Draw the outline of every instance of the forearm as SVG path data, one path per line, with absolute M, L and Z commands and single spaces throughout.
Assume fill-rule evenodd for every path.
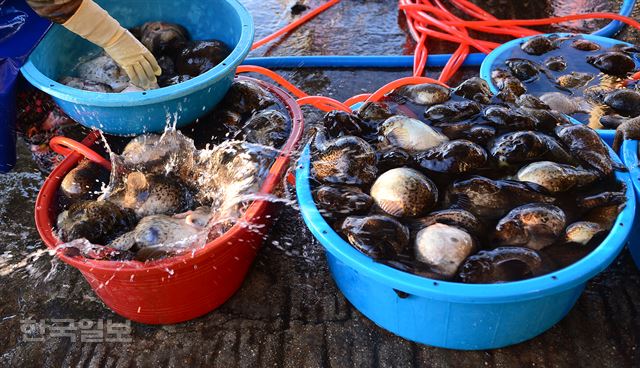
M 29 6 L 39 15 L 57 23 L 64 23 L 74 14 L 82 2 L 82 0 L 26 0 Z
M 26 0 L 29 5 L 41 16 L 48 18 L 57 23 L 61 23 L 63 27 L 102 48 L 117 63 L 124 69 L 134 85 L 147 89 L 157 86 L 156 76 L 161 75 L 161 70 L 155 58 L 148 49 L 127 30 L 120 25 L 118 21 L 111 16 L 93 0 Z

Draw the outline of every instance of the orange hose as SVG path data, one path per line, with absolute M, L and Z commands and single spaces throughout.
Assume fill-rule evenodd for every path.
M 271 41 L 287 33 L 305 23 L 334 5 L 340 2 L 340 0 L 331 0 L 313 10 L 308 13 L 295 21 L 275 32 L 264 38 L 256 42 L 252 45 L 251 50 L 258 48 Z
M 348 113 L 352 113 L 352 111 L 349 107 L 342 103 L 336 100 L 327 97 L 321 96 L 307 96 L 297 100 L 297 102 L 300 106 L 307 105 L 311 105 L 321 110 L 325 111 L 340 110 Z
M 299 89 L 283 77 L 276 73 L 266 68 L 258 66 L 248 65 L 239 65 L 236 71 L 237 74 L 250 72 L 254 72 L 266 76 L 270 78 L 282 86 L 286 89 L 297 98 L 300 98 L 308 96 L 308 94 Z
M 438 9 L 426 1 L 422 1 L 424 4 L 416 4 L 401 0 L 400 3 L 400 9 L 405 10 L 405 14 L 407 13 L 407 9 L 423 9 L 419 14 L 425 15 L 424 11 L 427 11 L 440 16 L 444 15 L 447 16 L 453 15 L 445 7 L 438 3 Z M 540 32 L 520 27 L 502 27 L 498 28 L 481 26 L 476 29 L 488 33 L 510 35 L 514 37 L 520 37 L 538 34 L 540 34 Z M 497 19 L 471 3 L 466 2 L 462 4 L 459 3 L 453 3 L 459 8 L 461 8 L 467 12 L 472 14 L 479 18 L 482 15 L 482 19 L 487 19 L 487 17 L 491 17 L 491 19 Z M 483 12 L 483 14 L 478 14 L 471 11 L 466 7 L 463 6 L 463 4 L 471 4 L 477 9 Z M 413 12 L 418 10 L 411 10 L 408 12 Z M 442 24 L 448 24 L 446 21 Z M 411 15 L 407 14 L 408 18 Z M 486 52 L 486 50 L 482 50 L 481 51 Z
M 424 33 L 419 33 L 416 29 L 414 23 L 414 19 L 409 16 L 405 10 L 405 13 L 408 27 L 411 35 L 416 43 L 416 46 L 414 50 L 413 76 L 419 76 L 423 74 L 426 63 L 428 56 L 428 50 L 426 46 L 427 35 Z M 411 4 L 410 0 L 400 0 L 399 3 L 402 4 Z
M 454 27 L 449 26 L 445 24 L 439 19 L 432 17 L 427 13 L 434 13 L 434 15 L 438 15 L 442 16 L 446 14 L 446 13 L 432 5 L 428 4 L 423 1 L 423 4 L 409 4 L 400 6 L 401 10 L 407 9 L 424 10 L 428 10 L 427 12 L 421 11 L 416 11 L 416 15 L 423 19 L 424 21 L 429 22 L 436 26 L 442 30 L 454 34 L 461 36 L 464 35 L 460 32 Z
M 484 53 L 490 53 L 494 49 L 501 45 L 501 44 L 493 42 L 473 39 L 469 37 L 464 38 L 428 29 L 420 25 L 416 25 L 416 29 L 421 32 L 423 32 L 435 38 L 441 39 L 456 43 L 469 43 L 473 46 L 480 51 Z
M 351 113 L 350 105 L 360 102 L 377 101 L 393 90 L 403 85 L 423 83 L 437 83 L 446 87 L 445 82 L 452 78 L 462 65 L 473 47 L 484 53 L 488 53 L 501 44 L 493 42 L 476 39 L 469 35 L 468 29 L 473 29 L 484 33 L 506 35 L 517 37 L 536 35 L 541 32 L 523 27 L 550 24 L 576 20 L 599 18 L 618 20 L 640 30 L 640 23 L 630 18 L 613 13 L 591 13 L 541 19 L 519 20 L 500 20 L 468 0 L 450 0 L 454 7 L 477 20 L 464 20 L 456 16 L 447 9 L 440 0 L 424 0 L 399 0 L 399 8 L 405 13 L 410 34 L 415 41 L 413 77 L 402 78 L 388 83 L 372 94 L 362 94 L 351 97 L 343 103 L 331 98 L 320 96 L 310 96 L 276 73 L 268 69 L 256 66 L 239 66 L 237 73 L 254 72 L 259 73 L 272 79 L 297 97 L 299 105 L 311 105 L 321 110 L 328 111 L 335 109 Z M 460 44 L 443 69 L 438 81 L 420 76 L 424 73 L 428 56 L 427 40 L 428 36 Z M 339 2 L 339 0 L 330 0 L 299 19 L 253 44 L 252 49 L 257 48 L 298 27 Z M 640 80 L 640 71 L 632 77 Z
M 524 28 L 516 30 L 512 29 L 513 27 L 496 28 L 492 27 L 482 27 L 481 31 L 482 30 L 488 33 L 500 34 L 504 34 L 509 35 L 516 37 L 521 37 L 529 35 L 537 34 L 540 33 L 535 31 L 529 30 Z M 428 12 L 432 12 L 436 15 L 442 16 L 446 18 L 460 20 L 451 13 L 438 1 L 436 1 L 437 8 L 423 1 L 422 0 L 423 4 L 412 4 L 414 5 L 424 7 L 425 10 L 428 9 Z M 400 8 L 403 9 L 402 5 Z
M 346 100 L 345 100 L 343 104 L 349 107 L 353 106 L 354 104 L 366 101 L 371 95 L 372 94 L 360 94 L 352 97 Z
M 439 78 L 437 79 L 443 82 L 446 82 L 450 80 L 460 68 L 466 59 L 469 53 L 469 47 L 467 43 L 462 43 L 454 53 L 443 69 Z M 460 19 L 447 10 L 444 5 L 438 0 L 434 0 L 437 6 L 442 12 L 441 14 L 446 18 L 451 20 L 455 20 Z M 461 30 L 464 34 L 468 36 L 468 31 L 464 26 Z
M 306 93 L 296 87 L 290 82 L 280 75 L 269 69 L 263 67 L 250 65 L 240 65 L 236 71 L 238 74 L 243 73 L 252 72 L 267 76 L 282 86 L 297 98 L 300 105 L 312 105 L 322 110 L 327 111 L 336 109 L 348 112 L 351 112 L 350 108 L 344 104 L 336 100 L 327 97 L 319 96 L 310 96 Z
M 416 48 L 414 54 L 414 75 L 421 75 L 424 71 L 419 69 L 419 66 L 426 63 L 426 59 L 428 55 L 428 49 L 426 45 L 427 34 L 423 32 L 419 32 L 416 28 L 416 25 L 413 17 L 405 10 L 404 11 L 408 27 L 411 34 L 413 38 L 416 43 Z M 399 0 L 399 4 L 401 5 L 405 4 L 408 5 L 415 4 L 410 0 Z M 420 23 L 420 27 L 427 28 L 424 24 Z M 424 59 L 424 63 L 420 61 Z
M 493 15 L 487 12 L 483 9 L 470 2 L 461 1 L 453 0 L 449 0 L 454 6 L 468 15 L 474 17 L 478 19 L 487 19 L 485 20 L 493 19 L 497 19 Z
M 426 64 L 428 60 L 428 48 L 425 43 L 421 45 L 422 52 L 420 58 L 418 62 L 419 67 L 418 67 L 416 76 L 423 76 L 424 72 L 425 67 L 426 69 Z
M 425 32 L 421 32 L 418 37 L 412 34 L 416 42 L 416 46 L 414 54 L 413 76 L 422 76 L 425 68 L 428 56 L 428 49 L 426 45 L 427 34 Z M 407 22 L 410 29 L 416 30 L 414 23 L 415 20 L 407 10 L 404 11 L 407 17 Z M 415 4 L 408 0 L 400 0 L 399 3 L 401 5 L 408 5 Z M 421 22 L 418 22 L 421 28 L 426 29 L 428 26 Z M 425 3 L 429 4 L 429 0 L 419 0 Z M 424 12 L 423 15 L 427 15 Z
M 420 38 L 417 31 L 414 26 L 413 21 L 409 16 L 406 16 L 407 21 L 407 23 L 410 33 L 414 40 L 414 41 L 418 42 Z M 400 0 L 400 4 L 412 4 L 407 0 Z M 406 11 L 405 10 L 405 15 L 406 15 Z
M 440 76 L 438 80 L 444 83 L 450 80 L 453 76 L 457 72 L 469 53 L 469 47 L 465 44 L 461 44 L 460 46 L 454 53 L 443 69 Z
M 637 29 L 640 29 L 640 23 L 631 18 L 615 13 L 593 12 L 595 13 L 579 14 L 557 17 L 538 19 L 525 19 L 503 20 L 464 21 L 446 21 L 446 24 L 462 26 L 475 29 L 479 26 L 515 26 L 519 25 L 534 26 L 553 24 L 577 20 L 592 19 L 597 19 L 599 18 L 617 20 L 622 22 Z
M 414 57 L 414 76 L 421 76 L 423 73 L 426 66 L 428 55 L 428 50 L 426 46 L 426 40 L 427 36 L 423 33 L 420 38 L 416 46 Z
M 456 16 L 445 7 L 440 0 L 434 0 L 435 5 L 429 0 L 399 0 L 399 8 L 405 13 L 410 34 L 416 42 L 414 53 L 414 77 L 402 78 L 387 84 L 372 94 L 362 94 L 349 98 L 343 103 L 331 98 L 320 96 L 310 96 L 276 73 L 268 69 L 256 66 L 239 66 L 237 73 L 254 72 L 259 73 L 272 79 L 297 97 L 299 105 L 311 105 L 325 111 L 336 109 L 351 113 L 350 106 L 358 102 L 377 101 L 393 90 L 404 85 L 422 83 L 436 83 L 446 86 L 445 82 L 452 78 L 462 65 L 469 54 L 471 46 L 484 53 L 488 53 L 501 44 L 493 42 L 476 39 L 469 35 L 468 29 L 473 29 L 484 33 L 505 35 L 520 37 L 540 34 L 538 31 L 522 27 L 550 24 L 576 20 L 599 18 L 618 20 L 640 30 L 640 23 L 630 18 L 613 13 L 591 13 L 541 19 L 519 20 L 500 20 L 468 0 L 450 0 L 454 7 L 477 20 L 464 20 Z M 443 40 L 460 44 L 443 69 L 438 81 L 430 78 L 420 77 L 424 72 L 428 56 L 427 40 L 429 36 Z M 330 0 L 299 19 L 253 44 L 252 49 L 257 48 L 298 27 L 339 2 L 341 0 Z M 633 79 L 640 79 L 640 72 L 634 75 Z M 438 29 L 431 29 L 430 25 Z
M 414 84 L 433 83 L 448 87 L 445 83 L 426 77 L 405 77 L 391 82 L 385 85 L 379 89 L 368 98 L 365 102 L 377 102 L 388 93 L 402 86 L 407 85 Z
M 464 52 L 464 55 L 458 58 L 457 62 L 455 65 L 454 69 L 454 73 L 452 73 L 451 77 L 462 67 L 467 58 L 469 54 L 469 49 L 468 46 Z M 448 81 L 450 78 L 446 80 Z
M 464 35 L 464 33 L 458 31 L 454 31 L 449 33 L 444 33 L 416 25 L 415 27 L 419 31 L 424 32 L 435 37 L 458 43 L 466 42 L 474 46 L 475 48 L 484 53 L 489 53 L 494 48 L 500 46 L 500 44 L 487 41 L 477 40 L 468 36 Z M 444 29 L 437 25 L 443 23 L 439 21 L 434 22 L 431 17 L 426 17 L 417 12 L 407 12 L 406 15 L 415 19 L 435 26 L 442 29 Z M 420 9 L 425 5 L 415 4 L 410 5 L 400 5 L 400 9 L 407 10 L 413 10 Z
M 510 27 L 505 27 L 503 28 L 479 26 L 475 30 L 485 33 L 511 36 L 517 38 L 542 34 L 542 32 L 531 30 L 523 31 L 525 30 L 514 29 Z
M 487 12 L 483 9 L 471 2 L 466 0 L 450 0 L 456 8 L 460 9 L 467 14 L 472 16 L 478 19 L 485 20 L 497 20 L 499 19 Z M 517 27 L 509 27 L 511 29 L 530 33 L 530 35 L 541 34 L 541 32 L 536 31 L 521 27 Z
M 102 166 L 111 172 L 111 162 L 85 145 L 70 138 L 62 136 L 56 136 L 51 139 L 49 143 L 50 146 L 53 151 L 62 155 L 67 156 L 76 151 L 91 161 Z
M 434 24 L 445 25 L 458 25 L 454 22 L 440 21 L 434 23 L 432 18 L 426 17 L 424 11 L 435 14 L 433 15 L 448 17 L 452 14 L 438 2 L 439 7 L 437 8 L 423 1 L 423 4 L 408 4 L 404 2 L 400 4 L 400 8 L 406 11 L 409 10 L 408 16 L 411 16 L 412 12 L 416 12 L 414 16 L 423 18 L 421 19 Z M 540 34 L 540 32 L 520 27 L 502 27 L 498 28 L 485 26 L 475 26 L 474 29 L 487 33 L 509 35 L 515 37 L 522 37 Z M 449 32 L 453 35 L 460 36 L 460 33 L 456 32 Z M 487 53 L 487 50 L 476 47 L 481 51 Z M 484 12 L 483 18 L 486 19 L 488 13 Z M 490 46 L 492 49 L 498 46 Z M 461 8 L 461 4 L 456 4 Z M 418 10 L 422 10 L 424 12 L 419 12 Z M 491 16 L 494 20 L 497 18 Z M 477 46 L 477 45 L 472 43 L 472 45 Z M 475 13 L 475 15 L 481 15 L 476 13 Z M 457 21 L 461 21 L 459 18 Z

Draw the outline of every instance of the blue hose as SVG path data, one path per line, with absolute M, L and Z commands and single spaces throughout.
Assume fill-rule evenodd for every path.
M 592 33 L 594 35 L 606 37 L 612 37 L 618 33 L 623 27 L 625 24 L 617 20 L 612 21 L 604 27 Z M 623 16 L 629 17 L 632 13 L 636 2 L 636 0 L 623 0 L 619 14 Z
M 414 62 L 414 57 L 409 55 L 382 55 L 384 56 L 371 55 L 359 56 L 289 56 L 263 57 L 248 58 L 242 63 L 245 65 L 253 65 L 265 67 L 282 68 L 304 68 L 327 67 L 352 68 L 397 68 L 412 67 Z M 427 65 L 431 67 L 441 67 L 445 66 L 451 55 L 447 54 L 439 54 L 437 55 L 429 55 L 427 61 Z M 481 53 L 470 54 L 463 65 L 468 66 L 479 66 L 486 56 Z
M 321 67 L 330 68 L 401 68 L 413 66 L 413 56 L 401 55 L 378 56 L 368 55 L 363 56 L 357 55 L 346 56 L 326 55 L 321 56 L 288 56 L 254 57 L 245 59 L 242 65 L 253 65 L 271 68 L 317 68 Z M 622 22 L 615 20 L 591 34 L 606 37 L 611 37 L 621 30 L 624 25 Z M 450 58 L 452 54 L 437 54 L 428 56 L 427 67 L 443 67 Z M 486 55 L 481 53 L 475 53 L 469 55 L 463 66 L 480 66 Z M 627 17 L 631 15 L 636 2 L 636 0 L 623 0 L 619 14 Z

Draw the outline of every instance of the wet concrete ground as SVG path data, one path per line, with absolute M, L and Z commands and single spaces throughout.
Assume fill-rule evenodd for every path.
M 563 321 L 539 337 L 512 347 L 490 351 L 458 352 L 413 344 L 381 329 L 354 310 L 338 291 L 327 269 L 322 249 L 311 236 L 294 209 L 285 209 L 240 291 L 218 310 L 196 320 L 172 326 L 148 326 L 132 323 L 131 342 L 72 343 L 69 338 L 48 337 L 42 342 L 24 342 L 20 321 L 26 319 L 123 320 L 104 307 L 77 270 L 55 260 L 40 251 L 43 247 L 33 223 L 33 203 L 44 178 L 36 170 L 24 145 L 20 144 L 18 165 L 13 172 L 0 177 L 0 306 L 0 367 L 31 366 L 58 367 L 62 366 L 117 367 L 141 366 L 300 367 L 332 366 L 429 367 L 534 367 L 625 367 L 640 366 L 640 276 L 626 249 L 609 269 L 591 281 L 575 307 Z M 391 54 L 411 52 L 406 35 L 400 29 L 396 2 L 391 0 L 368 1 L 355 0 L 343 2 L 281 41 L 256 51 L 256 55 L 345 54 Z M 306 92 L 344 99 L 355 94 L 373 90 L 386 82 L 410 74 L 409 70 L 286 70 L 281 72 Z M 538 17 L 571 12 L 571 5 L 587 11 L 596 4 L 598 10 L 616 9 L 615 1 L 556 2 L 551 6 L 542 1 L 516 1 L 494 0 L 477 2 L 501 17 Z M 255 16 L 258 30 L 256 40 L 290 21 L 289 8 L 295 2 L 287 0 L 244 1 Z M 638 42 L 639 32 L 626 30 L 620 35 L 621 39 Z M 432 52 L 451 50 L 445 45 L 438 45 Z M 576 27 L 594 28 L 596 24 L 577 23 Z M 468 68 L 463 73 L 468 76 L 478 71 Z M 307 118 L 311 121 L 317 114 L 309 111 Z

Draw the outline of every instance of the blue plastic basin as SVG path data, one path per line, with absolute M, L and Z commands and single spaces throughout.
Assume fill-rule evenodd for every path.
M 409 340 L 438 347 L 467 350 L 490 349 L 512 345 L 532 338 L 547 330 L 563 318 L 571 309 L 584 289 L 587 281 L 606 268 L 621 251 L 630 233 L 635 213 L 635 199 L 629 173 L 616 172 L 617 178 L 627 184 L 628 205 L 620 214 L 615 225 L 602 244 L 584 258 L 570 266 L 544 276 L 516 282 L 483 285 L 455 283 L 430 279 L 403 272 L 376 262 L 352 247 L 336 233 L 320 214 L 314 202 L 309 184 L 310 154 L 308 145 L 303 151 L 296 174 L 296 190 L 302 216 L 308 228 L 325 249 L 330 271 L 338 287 L 354 307 L 382 328 Z M 394 290 L 410 294 L 405 298 L 401 298 Z M 619 162 L 617 156 L 611 151 L 612 157 Z
M 638 149 L 639 145 L 637 140 L 624 140 L 622 147 L 622 158 L 625 164 L 629 169 L 630 175 L 637 198 L 640 198 L 640 163 L 638 159 Z M 628 244 L 629 249 L 638 268 L 640 268 L 640 226 L 635 225 L 632 229 Z M 636 218 L 640 218 L 638 213 L 639 209 L 636 207 Z
M 110 134 L 133 135 L 149 131 L 162 131 L 167 123 L 184 126 L 210 111 L 223 98 L 233 81 L 236 69 L 248 54 L 253 41 L 254 27 L 251 15 L 237 0 L 111 0 L 97 2 L 102 6 L 124 26 L 130 28 L 146 22 L 159 20 L 184 25 L 194 40 L 219 39 L 232 48 L 232 53 L 219 65 L 199 76 L 180 84 L 146 92 L 116 93 L 97 93 L 71 88 L 56 82 L 72 70 L 81 57 L 98 52 L 98 47 L 57 25 L 53 26 L 31 55 L 27 63 L 22 69 L 23 75 L 36 87 L 51 95 L 63 110 L 75 120 L 86 126 L 100 129 Z
M 526 37 L 517 39 L 507 42 L 493 50 L 483 61 L 480 68 L 480 77 L 488 82 L 491 90 L 494 94 L 499 92 L 497 88 L 493 83 L 491 79 L 491 73 L 496 66 L 504 67 L 504 61 L 510 57 L 512 49 L 519 48 L 522 43 L 535 36 Z M 610 38 L 588 34 L 577 34 L 585 39 L 593 41 L 599 44 L 605 48 L 611 47 L 617 44 L 622 44 L 632 46 L 632 44 L 618 40 Z M 610 145 L 613 141 L 615 130 L 602 129 L 597 130 L 600 136 Z M 577 35 L 570 33 L 552 33 L 545 36 L 556 35 L 562 36 Z M 635 64 L 638 64 L 637 59 Z

